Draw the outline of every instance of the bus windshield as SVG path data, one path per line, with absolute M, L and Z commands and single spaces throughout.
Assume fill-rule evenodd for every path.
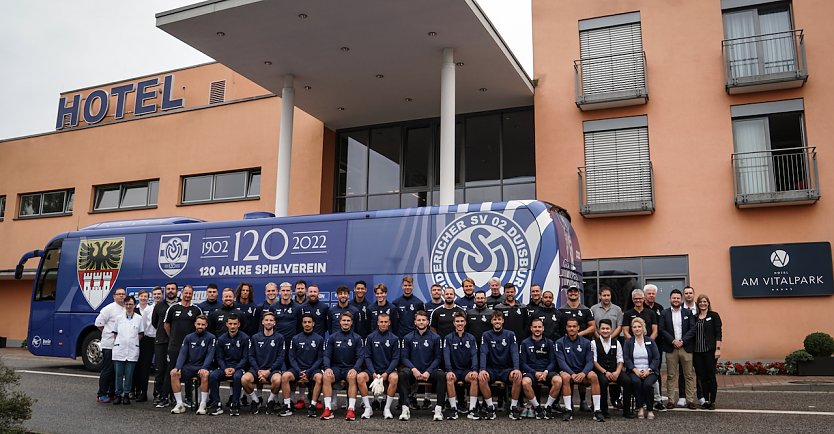
M 56 296 L 57 282 L 59 266 L 60 251 L 61 243 L 57 242 L 50 245 L 44 253 L 41 261 L 41 265 L 35 285 L 35 289 L 33 301 L 54 301 Z

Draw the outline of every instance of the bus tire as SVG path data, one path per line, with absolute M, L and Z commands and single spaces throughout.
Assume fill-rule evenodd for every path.
M 102 367 L 103 358 L 103 354 L 100 347 L 101 333 L 99 330 L 95 330 L 86 334 L 82 342 L 81 351 L 81 355 L 84 366 L 86 370 L 94 372 L 100 372 Z

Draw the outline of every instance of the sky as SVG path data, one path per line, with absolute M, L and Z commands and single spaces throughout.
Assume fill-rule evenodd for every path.
M 195 3 L 200 0 L 142 0 L 124 1 L 102 0 L 6 0 L 0 18 L 0 140 L 54 131 L 60 93 L 212 61 L 213 60 L 156 27 L 155 13 Z M 532 78 L 532 40 L 530 0 L 476 0 Z

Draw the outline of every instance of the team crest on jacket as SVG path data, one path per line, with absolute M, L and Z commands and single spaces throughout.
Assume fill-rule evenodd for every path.
M 77 272 L 79 286 L 84 297 L 92 309 L 96 310 L 106 299 L 116 282 L 122 263 L 124 251 L 125 237 L 98 239 L 93 240 L 85 239 L 80 240 L 77 257 Z
M 159 269 L 170 278 L 176 277 L 187 266 L 190 249 L 190 234 L 169 234 L 160 236 L 158 260 Z

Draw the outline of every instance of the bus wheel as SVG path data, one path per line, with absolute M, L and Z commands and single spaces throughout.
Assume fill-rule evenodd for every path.
M 81 353 L 82 358 L 85 368 L 89 371 L 98 372 L 101 370 L 103 359 L 103 353 L 100 346 L 101 332 L 96 330 L 87 334 L 82 342 Z

